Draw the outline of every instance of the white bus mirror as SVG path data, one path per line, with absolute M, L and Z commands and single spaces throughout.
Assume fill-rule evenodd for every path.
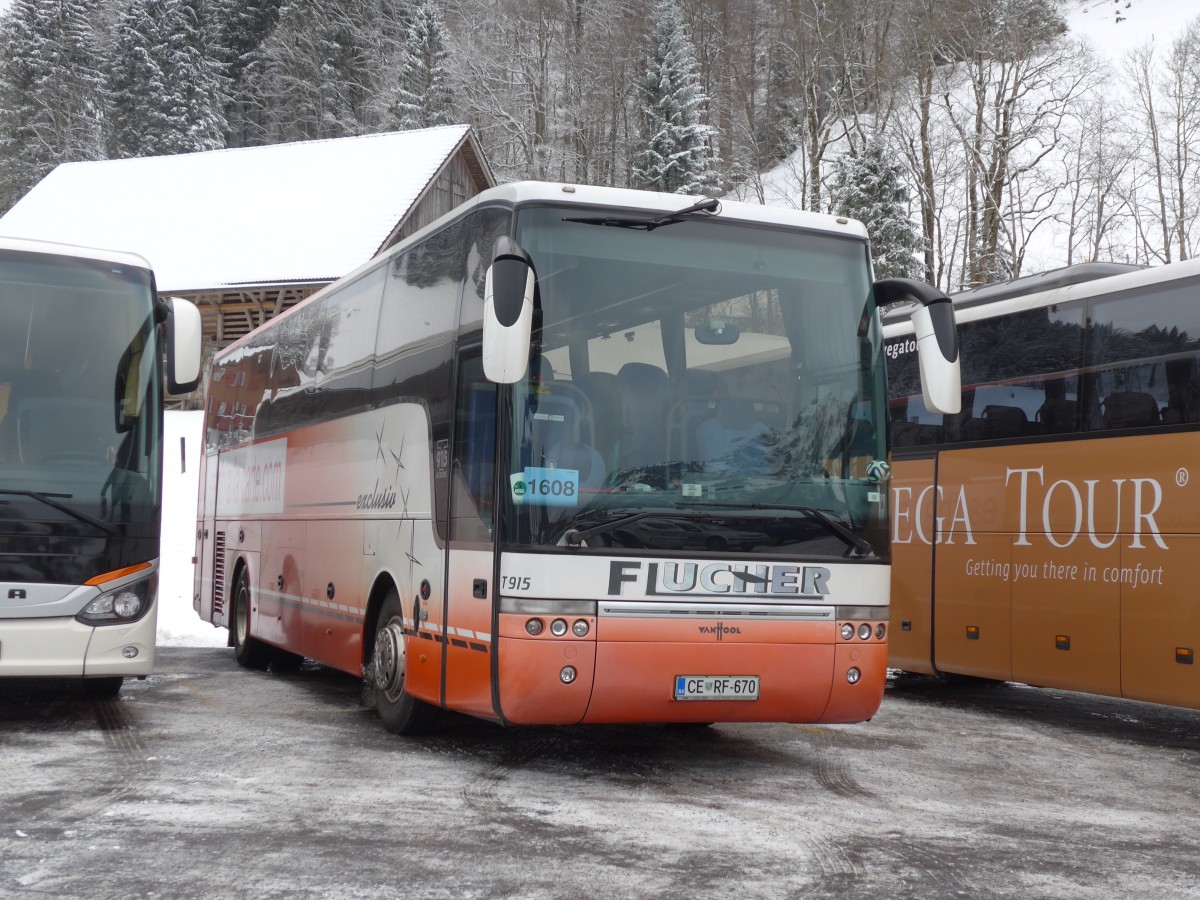
M 955 315 L 952 302 L 946 294 L 923 282 L 897 278 L 878 281 L 874 286 L 875 303 L 879 306 L 905 301 L 915 301 L 919 304 L 911 314 L 917 348 L 924 405 L 931 411 L 946 414 L 957 414 L 961 408 L 961 372 Z
M 511 384 L 524 378 L 528 367 L 536 280 L 534 272 L 524 252 L 515 242 L 506 236 L 497 239 L 492 263 L 487 270 L 485 283 L 482 360 L 485 375 L 492 383 Z
M 194 304 L 182 298 L 168 298 L 167 335 L 167 389 L 170 394 L 186 394 L 196 389 L 201 375 L 201 362 L 202 328 L 200 311 Z

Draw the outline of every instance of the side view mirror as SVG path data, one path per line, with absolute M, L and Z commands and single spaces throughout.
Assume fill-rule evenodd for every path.
M 916 301 L 919 305 L 911 314 L 917 348 L 924 404 L 929 410 L 945 414 L 957 414 L 961 408 L 961 372 L 955 315 L 951 299 L 947 295 L 926 283 L 910 279 L 896 278 L 877 281 L 874 285 L 874 296 L 877 307 L 905 301 Z
M 196 389 L 201 375 L 202 339 L 202 328 L 200 311 L 194 304 L 182 298 L 174 297 L 168 299 L 167 326 L 167 389 L 170 394 L 186 394 Z
M 536 277 L 526 254 L 510 237 L 502 236 L 496 241 L 492 264 L 488 268 L 485 281 L 482 359 L 485 376 L 493 383 L 512 384 L 525 377 L 529 359 Z

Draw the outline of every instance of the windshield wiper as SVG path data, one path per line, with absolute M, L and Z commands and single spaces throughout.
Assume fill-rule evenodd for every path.
M 798 512 L 815 520 L 861 556 L 875 556 L 874 547 L 866 540 L 855 534 L 841 522 L 831 516 L 825 511 L 816 507 L 800 505 L 784 505 L 757 503 L 742 504 L 700 502 L 686 505 L 693 506 Z
M 651 231 L 661 226 L 683 221 L 683 217 L 693 213 L 703 212 L 714 216 L 720 209 L 720 202 L 714 198 L 706 199 L 676 212 L 649 219 L 613 216 L 565 218 L 561 221 L 593 225 L 627 228 L 637 230 Z
M 666 508 L 621 514 L 616 510 L 609 511 L 607 514 L 615 517 L 582 531 L 573 527 L 568 529 L 562 537 L 567 547 L 578 548 L 589 538 L 603 534 L 637 521 L 653 518 L 680 519 L 707 521 L 713 521 L 718 517 L 686 510 L 671 508 Z
M 0 495 L 26 496 L 62 512 L 75 519 L 91 525 L 111 535 L 120 535 L 120 530 L 112 524 L 86 513 L 74 509 L 57 501 L 61 499 L 73 499 L 73 494 L 51 493 L 44 493 L 30 490 L 8 489 L 0 488 Z

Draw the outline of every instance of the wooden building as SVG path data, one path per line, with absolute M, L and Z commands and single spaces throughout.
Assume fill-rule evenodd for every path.
M 471 127 L 456 125 L 402 132 L 157 157 L 60 164 L 0 219 L 0 234 L 135 252 L 148 259 L 155 270 L 159 294 L 189 298 L 201 309 L 208 355 L 496 183 Z

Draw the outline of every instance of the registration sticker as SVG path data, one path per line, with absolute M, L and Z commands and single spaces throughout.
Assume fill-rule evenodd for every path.
M 526 467 L 523 472 L 510 475 L 510 483 L 513 499 L 516 505 L 535 505 L 565 507 L 576 507 L 579 502 L 579 470 L 542 467 Z
M 759 693 L 759 676 L 726 676 L 680 675 L 675 677 L 674 696 L 676 700 L 757 700 Z

